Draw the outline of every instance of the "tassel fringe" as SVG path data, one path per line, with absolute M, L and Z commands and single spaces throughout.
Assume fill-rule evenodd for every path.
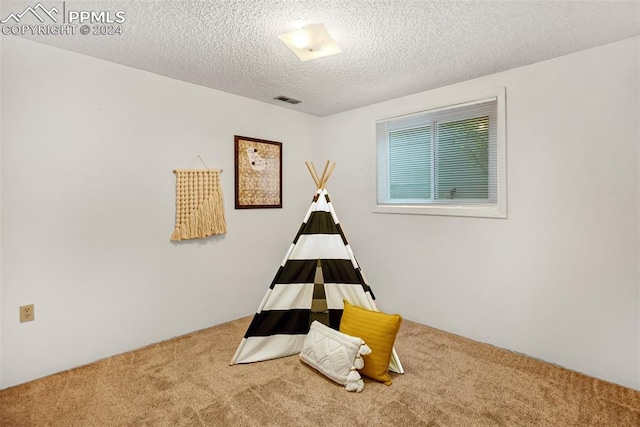
M 364 366 L 364 362 L 361 356 L 361 355 L 358 354 L 354 362 L 354 367 L 357 369 L 362 369 Z
M 198 238 L 202 238 L 217 234 L 226 234 L 226 222 L 224 214 L 224 202 L 219 177 L 219 171 L 209 170 L 190 170 L 177 172 L 176 193 L 176 227 L 170 239 L 175 241 Z
M 372 351 L 370 347 L 363 342 L 360 347 L 358 353 L 354 362 L 354 367 L 357 369 L 362 369 L 364 366 L 364 361 L 362 357 L 363 355 L 367 355 L 371 353 Z
M 345 387 L 346 390 L 349 391 L 361 392 L 364 387 L 364 383 L 360 375 L 355 367 L 352 367 L 347 377 L 347 381 Z
M 372 351 L 370 347 L 365 343 L 363 343 L 360 347 L 358 354 L 361 355 L 366 355 L 371 354 Z

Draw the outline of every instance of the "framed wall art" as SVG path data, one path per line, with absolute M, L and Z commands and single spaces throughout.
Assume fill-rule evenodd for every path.
M 235 147 L 235 209 L 264 208 L 282 208 L 282 143 L 235 135 L 234 139 Z

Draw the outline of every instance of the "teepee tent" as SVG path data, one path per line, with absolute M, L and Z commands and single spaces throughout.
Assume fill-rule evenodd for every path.
M 305 337 L 314 319 L 338 330 L 343 310 L 343 300 L 368 309 L 377 310 L 374 297 L 355 258 L 336 215 L 326 189 L 325 185 L 334 168 L 335 162 L 330 169 L 328 160 L 320 178 L 313 164 L 306 163 L 317 187 L 317 192 L 298 232 L 240 344 L 230 364 L 257 362 L 296 354 L 302 350 Z M 394 348 L 389 369 L 402 374 L 403 369 Z

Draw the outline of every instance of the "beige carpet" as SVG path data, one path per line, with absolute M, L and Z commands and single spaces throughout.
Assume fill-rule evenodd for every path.
M 309 425 L 384 426 L 640 426 L 640 392 L 601 381 L 526 357 L 407 321 L 403 323 L 396 346 L 406 370 L 406 375 L 395 375 L 392 387 L 366 380 L 362 394 L 350 393 L 300 362 L 297 356 L 248 365 L 228 366 L 230 360 L 251 319 L 245 318 L 19 386 L 0 391 L 0 426 L 305 426 Z

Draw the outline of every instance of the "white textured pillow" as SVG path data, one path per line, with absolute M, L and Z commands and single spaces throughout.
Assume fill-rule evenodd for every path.
M 301 360 L 316 369 L 323 374 L 334 381 L 345 386 L 348 391 L 362 391 L 364 384 L 357 370 L 364 366 L 361 355 L 371 353 L 370 349 L 361 338 L 349 336 L 326 326 L 315 320 L 311 325 L 310 330 L 304 341 L 303 349 L 300 355 Z

